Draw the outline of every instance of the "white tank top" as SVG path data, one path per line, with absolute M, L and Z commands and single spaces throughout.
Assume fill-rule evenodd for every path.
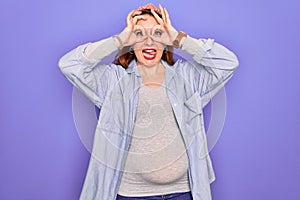
M 139 99 L 135 124 L 133 132 L 131 144 L 126 161 L 124 170 L 118 194 L 125 196 L 148 196 L 190 191 L 190 187 L 188 179 L 188 159 L 184 143 L 169 101 L 166 91 L 166 88 L 163 83 L 160 87 L 152 88 L 143 85 L 139 90 Z

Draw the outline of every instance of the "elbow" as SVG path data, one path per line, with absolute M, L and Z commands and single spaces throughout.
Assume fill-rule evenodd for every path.
M 58 67 L 61 73 L 65 75 L 66 75 L 66 63 L 64 57 L 63 57 L 59 59 L 58 63 Z
M 58 64 L 59 70 L 60 68 L 61 72 L 64 67 L 64 64 L 63 57 L 59 59 Z
M 232 52 L 230 52 L 230 60 L 229 58 L 230 64 L 229 63 L 231 70 L 235 71 L 238 67 L 239 65 L 239 61 L 236 55 L 237 54 L 235 54 Z
M 70 51 L 63 55 L 58 61 L 58 66 L 60 70 L 63 74 L 65 74 L 67 69 L 71 66 L 77 63 L 77 56 L 76 51 L 78 50 L 74 49 Z
M 58 61 L 58 67 L 61 72 L 61 73 L 66 74 L 68 70 L 67 70 L 70 66 L 72 64 L 71 60 L 72 61 L 70 56 L 68 52 L 67 54 L 63 55 Z
M 214 44 L 214 45 L 216 48 L 214 55 L 216 58 L 221 60 L 221 63 L 219 64 L 223 65 L 223 67 L 230 71 L 234 71 L 238 68 L 239 64 L 239 61 L 235 53 L 229 49 L 225 47 L 224 46 L 217 43 Z
M 66 61 L 66 54 L 64 55 L 63 56 L 59 58 L 58 63 L 58 65 L 59 69 L 63 69 L 65 65 Z
M 236 55 L 234 54 L 233 53 L 234 57 L 232 63 L 233 61 L 233 69 L 236 70 L 239 66 L 239 61 Z

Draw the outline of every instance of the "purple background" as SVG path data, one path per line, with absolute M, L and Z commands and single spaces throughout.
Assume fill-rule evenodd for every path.
M 299 77 L 300 71 L 298 62 L 300 39 L 299 4 L 297 0 L 286 1 L 256 0 L 249 1 L 233 0 L 222 1 L 176 0 L 152 1 L 156 6 L 159 2 L 168 8 L 174 27 L 185 31 L 193 37 L 213 38 L 236 53 L 240 62 L 240 67 L 226 87 L 227 101 L 227 114 L 222 134 L 211 154 L 217 180 L 211 185 L 213 200 L 263 200 L 267 199 L 278 200 L 300 200 L 299 180 L 300 176 L 299 140 L 300 122 L 300 86 Z M 125 17 L 129 11 L 148 2 L 141 0 L 120 0 L 116 1 L 84 0 L 31 0 L 25 1 L 7 0 L 0 3 L 1 41 L 0 116 L 0 200 L 71 200 L 78 199 L 84 179 L 90 155 L 79 139 L 72 116 L 72 86 L 61 74 L 57 65 L 58 59 L 68 51 L 85 42 L 98 40 L 115 34 L 121 31 L 125 25 Z M 208 113 L 209 106 L 204 110 Z

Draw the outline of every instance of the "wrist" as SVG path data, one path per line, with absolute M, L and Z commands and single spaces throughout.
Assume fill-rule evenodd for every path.
M 176 48 L 181 48 L 182 46 L 182 40 L 184 40 L 187 36 L 187 34 L 186 33 L 182 31 L 178 31 L 178 33 L 176 37 L 173 41 L 173 46 Z
M 113 37 L 115 41 L 117 47 L 120 51 L 123 47 L 123 43 L 122 40 L 119 35 L 114 35 Z
M 131 32 L 131 31 L 126 28 L 122 31 L 122 32 L 118 34 L 119 39 L 122 44 L 123 48 L 124 46 L 128 46 L 127 42 L 128 44 L 128 39 Z

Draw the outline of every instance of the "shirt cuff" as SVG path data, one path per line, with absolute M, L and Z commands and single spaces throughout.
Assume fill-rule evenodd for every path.
M 80 63 L 85 65 L 86 66 L 93 66 L 97 61 L 96 59 L 88 58 L 86 54 L 85 55 L 85 50 L 88 45 L 93 44 L 90 42 L 85 44 L 84 44 L 77 47 L 76 49 L 76 53 L 77 59 Z
M 88 43 L 88 46 L 86 46 L 84 50 L 85 50 L 84 53 L 87 59 L 96 60 L 98 61 L 109 55 L 118 49 L 117 46 L 115 39 L 113 37 L 109 37 L 109 38 L 104 39 L 97 42 L 92 43 Z M 86 48 L 88 47 L 88 52 Z
M 211 49 L 214 43 L 214 40 L 212 39 L 196 39 L 189 36 L 188 36 L 182 39 L 182 48 L 180 48 L 189 54 L 192 55 L 194 60 L 198 62 L 200 62 L 200 61 L 202 58 L 207 52 L 207 51 Z

